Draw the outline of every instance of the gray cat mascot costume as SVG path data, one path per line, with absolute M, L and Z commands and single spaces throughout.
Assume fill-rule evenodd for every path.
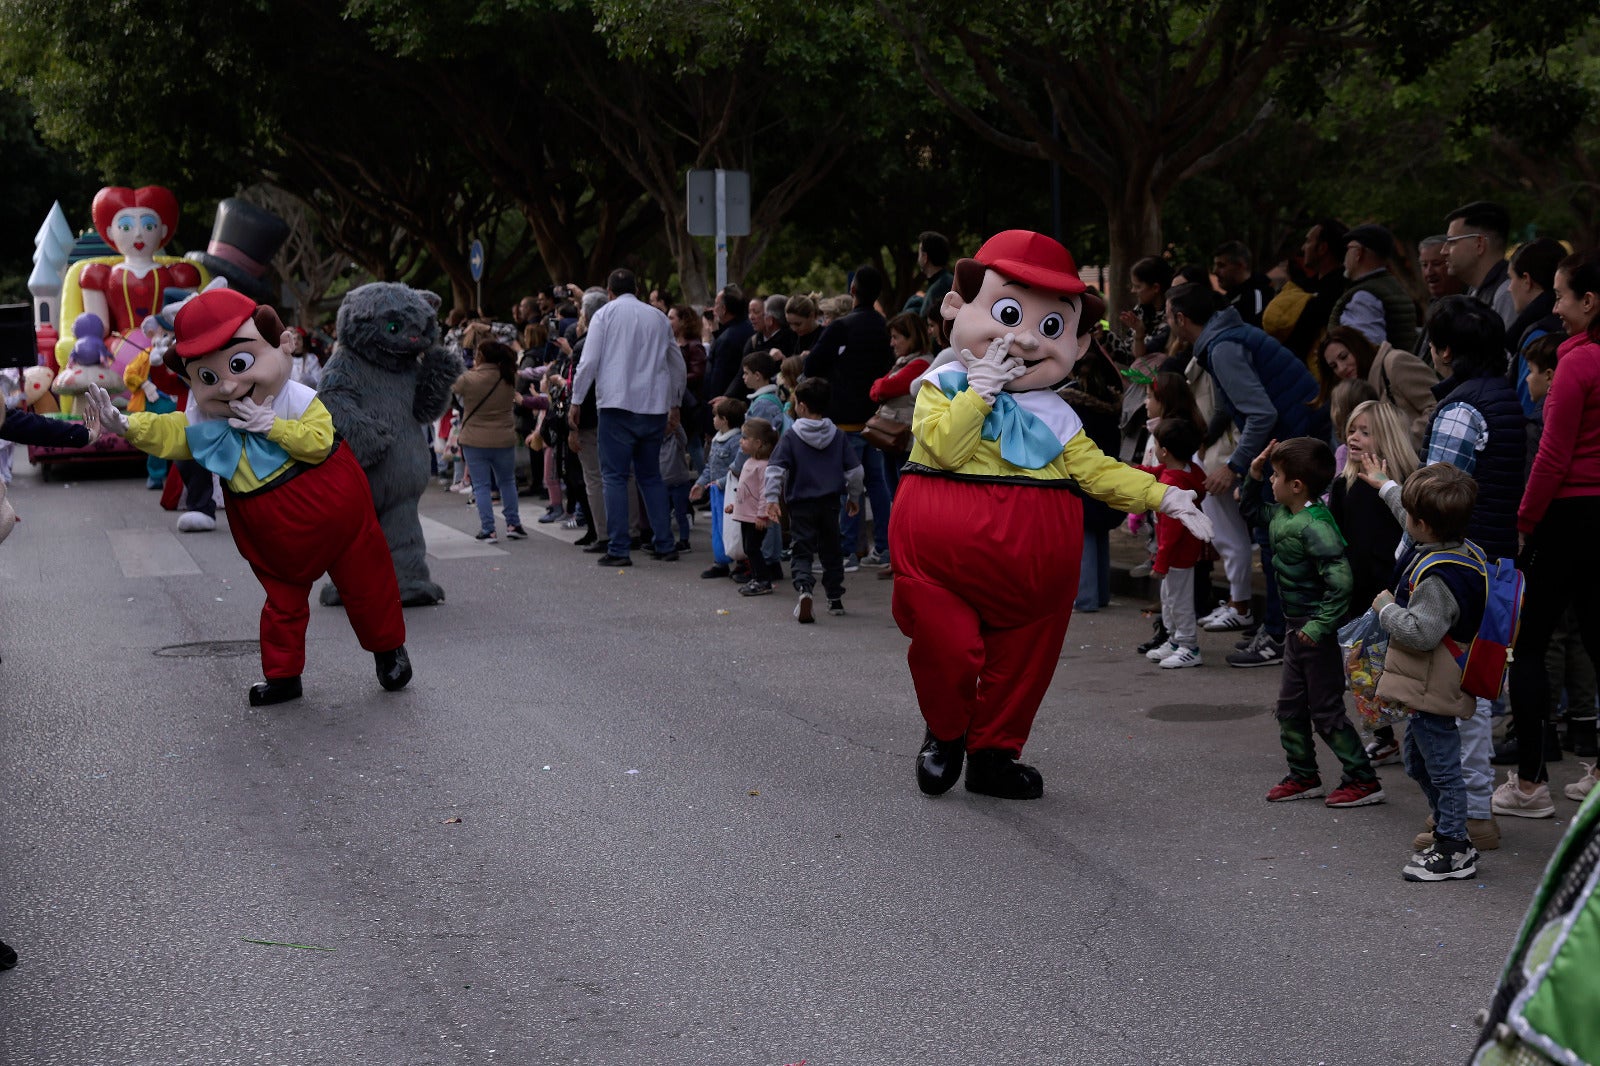
M 321 379 L 317 393 L 331 412 L 335 427 L 366 472 L 378 518 L 391 553 L 404 606 L 424 606 L 444 601 L 444 590 L 431 580 L 417 505 L 430 477 L 429 451 L 422 425 L 441 418 L 451 396 L 451 385 L 463 371 L 461 359 L 440 344 L 437 295 L 400 284 L 379 282 L 356 288 L 346 295 L 337 316 L 338 341 Z M 321 602 L 332 607 L 341 601 L 332 583 L 322 589 Z

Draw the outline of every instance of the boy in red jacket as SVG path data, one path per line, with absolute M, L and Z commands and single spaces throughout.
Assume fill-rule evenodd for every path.
M 1146 657 L 1167 670 L 1201 665 L 1193 591 L 1194 567 L 1201 554 L 1204 544 L 1175 517 L 1162 513 L 1157 519 L 1157 552 L 1151 572 L 1161 578 L 1162 620 L 1170 639 L 1146 653 Z M 1200 428 L 1184 418 L 1166 418 L 1158 422 L 1153 433 L 1157 444 L 1156 456 L 1161 465 L 1138 468 L 1157 477 L 1162 484 L 1195 491 L 1197 505 L 1204 496 L 1205 471 L 1191 460 L 1201 442 Z

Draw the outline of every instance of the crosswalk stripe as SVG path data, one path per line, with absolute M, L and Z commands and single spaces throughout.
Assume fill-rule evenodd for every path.
M 203 573 L 174 533 L 164 530 L 132 529 L 106 530 L 115 557 L 125 576 L 131 578 L 166 577 L 196 575 Z
M 439 560 L 505 555 L 504 550 L 490 543 L 477 541 L 473 535 L 461 531 L 429 517 L 420 516 L 428 554 Z

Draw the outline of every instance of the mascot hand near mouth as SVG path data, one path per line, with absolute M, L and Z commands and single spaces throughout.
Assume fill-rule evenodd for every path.
M 930 796 L 947 792 L 961 775 L 965 754 L 967 790 L 1010 800 L 1042 797 L 1043 775 L 1018 759 L 1056 667 L 1076 595 L 1082 546 L 1081 502 L 1070 486 L 1121 511 L 1158 510 L 1179 519 L 1202 540 L 1211 540 L 1211 524 L 1195 505 L 1193 491 L 1173 489 L 1099 451 L 1071 408 L 1055 391 L 1088 345 L 1088 328 L 1105 309 L 1102 300 L 1086 291 L 1069 251 L 1049 236 L 1013 229 L 996 235 L 956 267 L 954 287 L 941 305 L 958 359 L 932 368 L 914 384 L 913 447 L 890 518 L 894 618 L 911 642 L 907 657 L 927 729 L 917 763 L 917 784 Z
M 348 447 L 336 438 L 332 417 L 312 389 L 290 379 L 294 333 L 285 330 L 274 310 L 233 289 L 211 289 L 186 302 L 173 318 L 177 363 L 171 367 L 190 387 L 187 412 L 120 414 L 103 388 L 91 388 L 84 418 L 92 437 L 103 431 L 117 432 L 142 451 L 169 460 L 195 460 L 223 480 L 229 531 L 268 595 L 261 614 L 260 639 L 264 680 L 250 687 L 249 703 L 258 706 L 300 698 L 311 585 L 326 572 L 340 585 L 348 617 L 364 649 L 374 653 L 380 685 L 391 692 L 405 686 L 412 676 L 395 570 L 375 514 L 366 478 Z

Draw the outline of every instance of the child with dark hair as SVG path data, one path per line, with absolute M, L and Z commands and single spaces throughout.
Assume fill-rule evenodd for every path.
M 744 401 L 728 397 L 717 397 L 712 403 L 714 433 L 705 465 L 689 491 L 689 500 L 694 501 L 709 497 L 712 533 L 713 564 L 700 574 L 705 579 L 727 577 L 731 574 L 731 558 L 722 540 L 722 516 L 724 512 L 725 483 L 731 471 L 736 475 L 742 457 L 740 439 L 747 408 Z
M 1346 683 L 1336 631 L 1347 610 L 1353 584 L 1352 570 L 1345 556 L 1345 542 L 1328 508 L 1320 502 L 1335 475 L 1334 455 L 1326 443 L 1311 437 L 1297 437 L 1281 443 L 1274 440 L 1253 460 L 1240 502 L 1247 520 L 1268 527 L 1274 567 L 1287 625 L 1277 718 L 1290 773 L 1265 796 L 1270 803 L 1325 796 L 1328 807 L 1356 807 L 1381 802 L 1385 796 L 1357 731 L 1348 719 L 1343 698 Z M 1340 760 L 1344 774 L 1340 786 L 1327 795 L 1317 768 L 1313 730 L 1320 735 Z M 1265 504 L 1260 489 L 1264 468 L 1270 461 L 1273 504 Z
M 1398 492 L 1385 482 L 1379 493 L 1414 541 L 1400 560 L 1395 591 L 1382 591 L 1371 601 L 1391 642 L 1377 694 L 1407 708 L 1404 766 L 1426 795 L 1432 812 L 1432 832 L 1416 839 L 1419 849 L 1402 870 L 1408 882 L 1475 878 L 1478 852 L 1469 838 L 1467 790 L 1463 773 L 1458 719 L 1472 717 L 1476 701 L 1461 691 L 1461 671 L 1444 642 L 1448 636 L 1467 644 L 1476 635 L 1485 605 L 1486 565 L 1477 547 L 1462 542 L 1478 495 L 1473 478 L 1449 464 L 1437 463 L 1413 472 Z M 1365 466 L 1382 483 L 1379 464 L 1369 461 Z
M 1176 518 L 1163 514 L 1157 519 L 1157 551 L 1151 572 L 1161 578 L 1162 623 L 1169 635 L 1164 643 L 1146 653 L 1147 658 L 1167 670 L 1202 665 L 1198 644 L 1194 589 L 1194 567 L 1203 552 L 1203 543 Z M 1152 430 L 1159 466 L 1140 466 L 1143 471 L 1155 475 L 1162 484 L 1195 491 L 1197 504 L 1204 496 L 1204 471 L 1191 460 L 1200 443 L 1202 431 L 1198 421 L 1185 417 L 1160 418 Z
M 781 576 L 781 566 L 768 559 L 762 548 L 769 526 L 769 519 L 763 504 L 764 483 L 768 462 L 779 439 L 778 433 L 767 419 L 747 418 L 743 424 L 740 439 L 740 449 L 745 458 L 738 480 L 738 489 L 733 501 L 725 507 L 739 524 L 742 545 L 751 570 L 751 579 L 738 590 L 742 596 L 768 595 L 772 592 L 774 580 Z
M 775 426 L 782 425 L 783 405 L 775 379 L 781 366 L 780 360 L 765 351 L 748 353 L 742 360 L 742 380 L 749 393 L 747 418 L 764 420 Z
M 844 562 L 839 533 L 840 495 L 848 492 L 847 514 L 858 514 L 864 486 L 864 469 L 846 440 L 827 415 L 831 392 L 826 379 L 808 378 L 797 384 L 793 399 L 796 419 L 791 431 L 782 435 L 767 465 L 764 492 L 768 519 L 778 521 L 786 504 L 790 521 L 792 582 L 799 596 L 793 615 L 802 625 L 814 622 L 812 596 L 815 585 L 813 558 L 820 556 L 829 614 L 844 615 Z

